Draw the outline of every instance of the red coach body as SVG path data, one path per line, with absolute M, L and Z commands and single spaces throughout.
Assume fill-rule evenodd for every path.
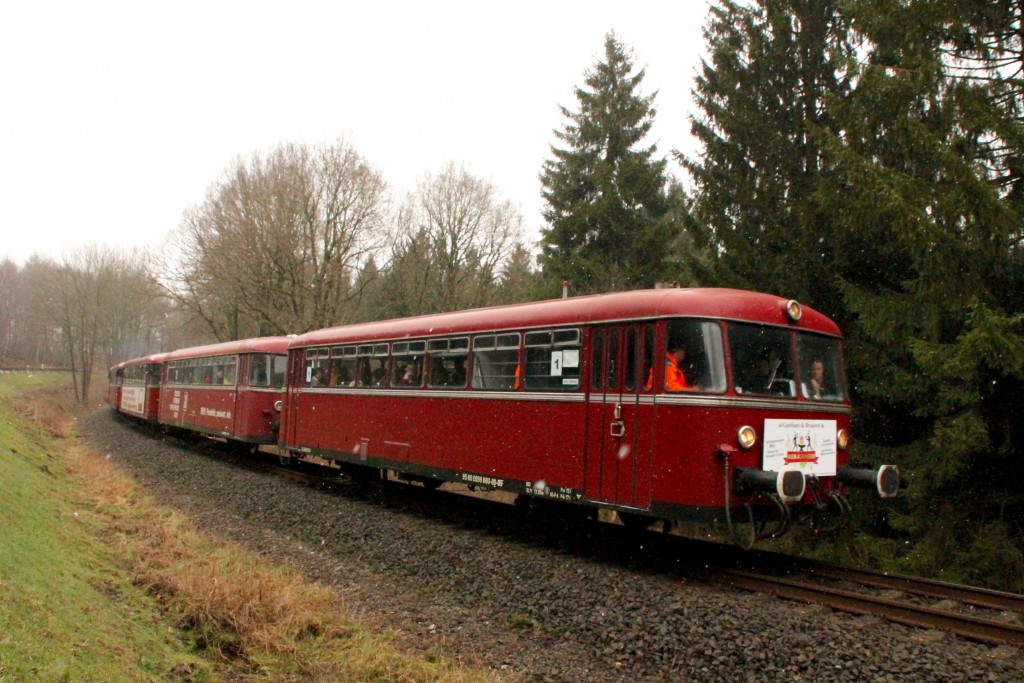
M 725 289 L 664 289 L 589 296 L 340 327 L 308 333 L 291 340 L 281 445 L 296 455 L 306 454 L 398 473 L 431 484 L 445 480 L 618 510 L 622 519 L 713 521 L 729 519 L 732 508 L 745 508 L 743 522 L 767 512 L 789 520 L 790 508 L 812 513 L 834 506 L 841 513 L 849 508 L 842 495 L 850 414 L 838 326 L 822 314 L 776 296 Z M 686 376 L 671 381 L 669 364 Z M 882 495 L 895 494 L 889 477 L 885 489 Z
M 169 353 L 164 360 L 163 397 L 159 409 L 159 423 L 210 435 L 256 444 L 276 443 L 279 420 L 279 412 L 275 403 L 282 398 L 288 337 L 267 337 L 195 347 Z
M 119 412 L 151 422 L 156 422 L 158 417 L 161 389 L 162 363 L 167 354 L 155 354 L 126 361 L 116 366 L 112 374 L 118 378 L 117 391 L 114 405 Z

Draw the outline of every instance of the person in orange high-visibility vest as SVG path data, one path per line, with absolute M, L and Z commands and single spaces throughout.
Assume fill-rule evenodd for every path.
M 665 391 L 684 391 L 695 389 L 687 383 L 681 364 L 685 360 L 686 352 L 682 345 L 670 342 L 667 351 L 665 362 Z M 653 382 L 653 367 L 646 382 L 646 389 L 651 390 Z
M 665 365 L 665 391 L 675 391 L 692 390 L 692 387 L 687 383 L 684 372 L 681 366 L 686 356 L 685 348 L 679 344 L 674 344 L 670 342 L 667 351 Z

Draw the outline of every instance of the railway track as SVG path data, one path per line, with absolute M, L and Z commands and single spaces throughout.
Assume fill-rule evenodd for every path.
M 920 628 L 942 630 L 968 639 L 995 645 L 1009 645 L 1024 649 L 1024 596 L 938 581 L 864 570 L 848 569 L 817 563 L 809 563 L 792 576 L 780 576 L 762 571 L 733 568 L 718 568 L 711 580 L 735 588 L 771 594 L 786 599 L 825 605 L 837 610 L 860 614 L 869 614 L 891 621 Z
M 1024 650 L 1024 595 L 1015 594 L 933 580 L 860 569 L 847 568 L 761 551 L 739 553 L 729 546 L 650 532 L 642 543 L 652 568 L 659 564 L 664 571 L 679 571 L 707 582 L 736 589 L 769 594 L 785 599 L 822 605 L 844 612 L 870 615 L 917 628 L 936 629 L 987 644 L 1013 646 Z M 347 480 L 338 478 L 338 470 L 332 466 L 321 467 L 314 463 L 298 468 L 277 463 L 275 458 L 264 451 L 261 465 L 282 476 L 332 488 Z M 636 536 L 624 528 L 608 527 L 606 551 L 614 556 L 620 544 L 627 554 Z M 482 504 L 508 510 L 508 506 L 465 497 L 449 491 L 439 498 L 473 500 L 472 507 Z M 439 497 L 419 487 L 410 487 L 406 500 L 425 495 L 436 505 Z M 698 572 L 676 563 L 680 557 L 699 557 L 701 566 Z M 497 513 L 497 509 L 488 509 L 482 513 L 488 517 Z M 476 509 L 478 520 L 482 510 Z

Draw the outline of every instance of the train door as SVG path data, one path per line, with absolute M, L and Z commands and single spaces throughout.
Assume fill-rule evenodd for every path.
M 594 500 L 640 509 L 649 507 L 651 496 L 651 473 L 653 438 L 653 377 L 654 324 L 615 324 L 597 327 L 592 330 L 590 354 L 591 371 L 588 398 L 588 444 L 585 487 L 587 497 Z
M 248 383 L 249 377 L 249 365 L 253 354 L 238 354 L 236 358 L 232 394 L 230 399 L 232 419 L 231 426 L 231 433 L 237 437 L 251 436 L 260 432 L 261 423 L 260 404 L 255 398 Z
M 181 425 L 187 428 L 192 428 L 195 426 L 196 406 L 195 400 L 190 403 L 190 388 L 202 380 L 201 371 L 198 359 L 193 359 L 186 360 L 187 370 L 187 386 L 183 387 L 180 405 L 181 411 Z
M 146 397 L 145 402 L 144 417 L 151 420 L 157 417 L 159 410 L 159 404 L 161 392 L 161 384 L 163 376 L 163 365 L 156 363 L 148 364 L 148 370 L 146 376 Z
M 304 350 L 293 350 L 288 355 L 288 364 L 283 396 L 284 404 L 283 419 L 279 441 L 286 446 L 297 446 L 300 405 L 300 395 L 299 387 L 304 385 Z

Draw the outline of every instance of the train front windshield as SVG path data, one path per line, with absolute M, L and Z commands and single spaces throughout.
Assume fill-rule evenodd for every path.
M 790 330 L 749 324 L 733 323 L 729 327 L 729 342 L 735 391 L 740 394 L 789 398 L 801 397 L 808 400 L 844 401 L 846 394 L 843 378 L 840 340 L 803 332 L 796 333 L 795 355 Z
M 733 388 L 737 394 L 753 396 L 840 402 L 846 398 L 840 339 L 806 332 L 794 332 L 790 329 L 746 323 L 729 322 L 727 331 Z M 680 319 L 667 321 L 667 362 L 675 364 L 686 378 L 673 384 L 666 375 L 666 391 L 691 391 L 721 393 L 728 388 L 722 328 L 718 321 Z

